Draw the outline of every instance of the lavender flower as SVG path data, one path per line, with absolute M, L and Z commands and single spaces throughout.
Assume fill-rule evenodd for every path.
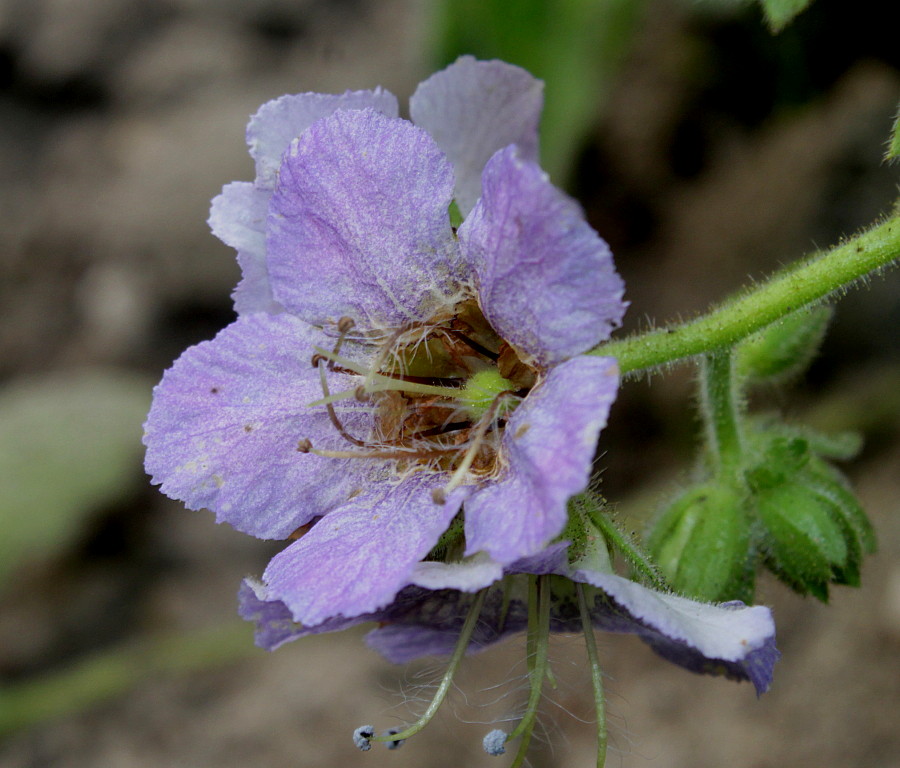
M 542 85 L 517 67 L 465 58 L 421 84 L 410 102 L 415 124 L 396 118 L 396 100 L 383 90 L 283 97 L 262 107 L 249 124 L 248 139 L 258 170 L 254 184 L 230 184 L 212 204 L 212 231 L 237 248 L 244 276 L 234 295 L 239 318 L 215 338 L 186 351 L 158 385 L 146 425 L 147 469 L 165 493 L 259 538 L 285 539 L 300 529 L 309 531 L 271 561 L 263 576 L 270 594 L 288 606 L 294 619 L 308 625 L 369 613 L 389 604 L 465 505 L 465 554 L 488 553 L 496 569 L 542 550 L 567 524 L 566 501 L 587 485 L 595 444 L 618 386 L 615 360 L 581 355 L 607 337 L 624 315 L 623 288 L 606 245 L 584 220 L 578 205 L 554 188 L 534 161 Z M 467 217 L 455 232 L 448 212 L 453 201 Z
M 771 616 L 766 608 L 702 604 L 652 590 L 613 574 L 599 526 L 570 512 L 569 499 L 588 485 L 596 442 L 618 387 L 615 360 L 586 354 L 620 324 L 626 305 L 609 249 L 585 221 L 579 206 L 551 185 L 536 162 L 542 84 L 517 67 L 465 57 L 420 85 L 409 106 L 413 122 L 397 118 L 397 100 L 385 90 L 287 96 L 264 105 L 247 126 L 257 180 L 227 185 L 211 206 L 213 233 L 237 249 L 243 277 L 234 294 L 238 319 L 212 340 L 186 350 L 158 385 L 145 427 L 146 467 L 165 493 L 261 539 L 297 539 L 271 561 L 260 582 L 247 580 L 240 590 L 240 613 L 257 624 L 257 643 L 271 650 L 292 639 L 376 621 L 368 643 L 399 663 L 428 654 L 452 656 L 435 699 L 415 726 L 377 736 L 372 725 L 356 729 L 352 740 L 362 751 L 379 741 L 396 748 L 428 721 L 449 689 L 462 655 L 527 629 L 531 691 L 526 715 L 511 734 L 493 731 L 484 748 L 498 756 L 512 737 L 522 741 L 514 766 L 524 759 L 546 670 L 549 632 L 585 632 L 601 722 L 602 698 L 592 628 L 637 634 L 663 657 L 693 671 L 727 675 L 767 689 L 777 655 Z

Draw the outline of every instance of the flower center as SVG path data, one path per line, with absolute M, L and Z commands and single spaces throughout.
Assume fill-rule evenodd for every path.
M 317 450 L 308 439 L 300 440 L 298 450 L 326 457 L 384 459 L 395 460 L 398 474 L 425 469 L 450 473 L 445 489 L 434 494 L 435 501 L 441 503 L 448 492 L 475 476 L 484 477 L 496 472 L 500 465 L 500 441 L 508 416 L 534 385 L 537 377 L 535 369 L 521 361 L 512 348 L 492 329 L 475 302 L 468 299 L 426 323 L 403 326 L 376 339 L 367 334 L 354 334 L 354 322 L 344 317 L 338 324 L 339 337 L 331 351 L 317 347 L 312 364 L 318 368 L 324 397 L 309 405 L 326 407 L 335 430 L 354 448 L 347 450 Z M 355 435 L 345 428 L 333 403 L 353 399 L 367 404 L 373 417 L 368 435 Z M 345 344 L 376 348 L 368 365 L 362 365 L 340 354 Z M 355 387 L 332 394 L 328 382 L 330 371 L 353 377 Z

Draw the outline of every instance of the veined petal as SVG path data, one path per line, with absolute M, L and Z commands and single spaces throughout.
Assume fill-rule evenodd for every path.
M 242 279 L 233 294 L 236 312 L 240 315 L 260 311 L 276 314 L 283 309 L 272 297 L 266 261 L 265 227 L 269 201 L 271 194 L 248 182 L 234 182 L 224 186 L 221 194 L 213 199 L 208 222 L 215 236 L 238 251 L 237 258 L 242 271 Z
M 348 91 L 343 94 L 330 94 L 308 93 L 282 96 L 263 105 L 251 119 L 247 127 L 247 141 L 251 154 L 256 164 L 256 187 L 270 191 L 275 187 L 278 169 L 283 155 L 293 140 L 298 137 L 315 121 L 331 114 L 338 109 L 355 109 L 372 108 L 389 117 L 395 117 L 399 114 L 396 96 L 379 87 L 373 90 Z
M 274 297 L 293 313 L 315 325 L 349 315 L 362 327 L 395 327 L 407 321 L 424 320 L 458 291 L 458 254 L 447 211 L 452 196 L 453 174 L 449 161 L 424 131 L 400 119 L 390 119 L 372 110 L 341 110 L 316 123 L 292 144 L 282 163 L 279 180 L 269 208 L 267 249 Z
M 510 563 L 538 552 L 563 529 L 567 518 L 567 501 L 574 494 L 584 489 L 588 482 L 598 436 L 605 423 L 619 383 L 614 359 L 584 356 L 572 359 L 550 370 L 545 380 L 536 386 L 512 414 L 505 429 L 501 450 L 508 467 L 504 476 L 477 489 L 466 502 L 466 529 L 467 555 L 482 550 L 501 563 Z
M 497 332 L 523 355 L 547 366 L 585 352 L 609 336 L 620 323 L 625 311 L 623 282 L 614 269 L 609 247 L 585 221 L 580 206 L 550 183 L 545 173 L 535 164 L 523 158 L 515 147 L 507 147 L 493 156 L 484 171 L 482 197 L 458 232 L 463 255 L 476 273 L 479 299 L 483 313 Z
M 415 473 L 396 484 L 380 483 L 370 494 L 353 499 L 315 524 L 309 533 L 273 558 L 263 576 L 271 596 L 287 604 L 296 621 L 312 626 L 337 616 L 351 617 L 373 612 L 389 604 L 409 580 L 416 565 L 431 550 L 460 507 L 464 493 L 451 493 L 444 504 L 436 504 L 430 495 L 433 489 L 440 486 L 443 478 L 440 474 Z
M 470 56 L 463 56 L 447 68 L 433 75 L 419 85 L 410 102 L 410 110 L 413 121 L 427 130 L 451 160 L 456 174 L 456 200 L 464 217 L 471 210 L 481 193 L 481 174 L 489 158 L 498 150 L 510 144 L 517 144 L 524 158 L 538 161 L 538 129 L 543 102 L 543 83 L 521 68 L 499 61 L 478 61 Z
M 308 438 L 321 448 L 348 448 L 330 422 L 324 407 L 308 408 L 309 403 L 322 397 L 319 375 L 310 362 L 314 344 L 328 343 L 324 335 L 292 316 L 256 313 L 241 317 L 211 340 L 186 350 L 155 389 L 153 403 L 145 425 L 146 469 L 167 496 L 182 500 L 191 509 L 210 508 L 218 519 L 259 538 L 285 538 L 299 527 L 371 486 L 374 476 L 385 469 L 384 462 L 325 458 L 298 452 L 298 440 Z M 366 438 L 373 419 L 365 406 L 352 400 L 342 401 L 342 419 L 348 431 Z M 353 388 L 352 377 L 333 374 L 328 378 L 334 391 Z
M 571 578 L 599 588 L 606 594 L 597 596 L 592 613 L 594 625 L 603 630 L 637 634 L 658 653 L 669 661 L 698 673 L 722 674 L 735 679 L 752 681 L 759 695 L 767 690 L 771 681 L 774 665 L 780 655 L 775 647 L 775 626 L 769 609 L 763 606 L 745 606 L 741 602 L 716 605 L 700 603 L 680 596 L 661 593 L 614 574 L 578 570 Z

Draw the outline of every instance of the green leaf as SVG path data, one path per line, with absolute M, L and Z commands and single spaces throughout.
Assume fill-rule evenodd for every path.
M 811 0 L 761 0 L 764 12 L 769 26 L 773 33 L 780 32 L 792 19 L 806 8 L 811 2 Z
M 149 406 L 151 384 L 142 378 L 114 371 L 93 370 L 58 374 L 15 382 L 0 393 L 0 474 L 5 485 L 0 500 L 0 580 L 4 580 L 14 568 L 31 559 L 51 557 L 74 540 L 93 511 L 123 495 L 135 482 L 141 454 L 141 426 Z

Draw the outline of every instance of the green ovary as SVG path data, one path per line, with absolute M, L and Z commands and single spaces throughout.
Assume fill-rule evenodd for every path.
M 496 369 L 491 368 L 477 372 L 469 378 L 457 397 L 460 402 L 474 420 L 480 419 L 491 406 L 493 402 L 500 393 L 514 389 L 514 385 L 500 374 Z

